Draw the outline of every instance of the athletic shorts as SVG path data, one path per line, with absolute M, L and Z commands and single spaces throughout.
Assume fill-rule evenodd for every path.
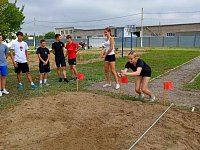
M 29 71 L 29 67 L 27 62 L 25 63 L 18 63 L 17 61 L 17 67 L 15 67 L 15 73 L 20 73 L 20 72 L 24 73 L 28 73 Z
M 0 66 L 0 76 L 8 76 L 8 67 L 6 66 Z
M 50 64 L 48 63 L 47 65 L 39 64 L 39 70 L 41 74 L 46 74 L 50 72 Z
M 76 58 L 72 59 L 68 59 L 68 61 L 69 65 L 76 65 Z
M 55 58 L 55 60 L 57 68 L 62 67 L 66 67 L 66 62 L 64 57 L 59 57 L 61 58 L 57 57 L 59 58 Z
M 107 55 L 105 58 L 105 61 L 112 62 L 114 62 L 116 60 L 115 55 L 115 54 L 111 55 Z
M 151 70 L 146 70 L 140 74 L 140 76 L 145 77 L 151 77 Z

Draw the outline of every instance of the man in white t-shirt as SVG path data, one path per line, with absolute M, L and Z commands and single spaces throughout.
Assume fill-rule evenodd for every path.
M 18 40 L 13 42 L 10 51 L 10 55 L 15 69 L 15 73 L 17 73 L 18 85 L 18 90 L 22 90 L 23 88 L 22 79 L 21 81 L 20 73 L 26 73 L 28 80 L 31 84 L 31 88 L 33 88 L 34 89 L 38 87 L 33 83 L 32 78 L 29 71 L 28 52 L 28 47 L 27 43 L 23 41 L 23 33 L 21 32 L 17 32 L 16 37 L 17 35 Z M 14 57 L 13 53 L 14 51 L 15 55 Z

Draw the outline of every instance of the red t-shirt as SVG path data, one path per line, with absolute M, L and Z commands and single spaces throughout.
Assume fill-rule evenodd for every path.
M 80 44 L 78 44 L 74 42 L 70 43 L 69 42 L 66 46 L 66 47 L 68 54 L 68 59 L 73 59 L 77 57 L 76 52 L 76 50 L 79 45 Z

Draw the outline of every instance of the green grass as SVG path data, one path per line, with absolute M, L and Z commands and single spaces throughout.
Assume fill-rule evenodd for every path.
M 187 90 L 200 90 L 200 75 L 191 83 L 189 83 L 184 86 Z
M 61 83 L 58 82 L 56 70 L 52 70 L 50 74 L 49 80 L 50 86 L 45 88 L 33 90 L 30 89 L 30 85 L 27 82 L 25 75 L 22 76 L 23 81 L 24 85 L 24 91 L 17 91 L 17 81 L 15 73 L 13 72 L 13 68 L 9 68 L 9 75 L 7 81 L 7 88 L 10 92 L 10 94 L 6 96 L 0 97 L 0 109 L 4 109 L 9 107 L 25 99 L 33 98 L 37 98 L 39 96 L 43 96 L 59 94 L 59 92 L 76 91 L 76 82 L 66 83 L 63 82 Z M 200 51 L 174 51 L 170 50 L 170 51 L 163 50 L 161 51 L 157 50 L 152 50 L 145 53 L 140 57 L 151 66 L 152 70 L 152 77 L 155 77 L 181 64 L 190 60 L 191 59 L 200 55 Z M 93 63 L 77 65 L 78 72 L 85 74 L 85 80 L 80 82 L 80 91 L 83 91 L 85 87 L 91 85 L 92 83 L 99 82 L 105 80 L 104 70 L 103 67 L 104 63 L 103 60 L 101 62 L 97 62 Z M 116 65 L 116 70 L 118 71 L 123 68 L 127 61 L 127 57 L 122 58 L 117 58 Z M 38 84 L 39 80 L 39 75 L 38 70 L 32 70 L 31 73 L 35 83 Z M 84 59 L 88 59 L 87 60 L 99 57 L 97 54 L 91 54 L 83 53 Z M 69 68 L 67 68 L 67 74 L 69 78 Z

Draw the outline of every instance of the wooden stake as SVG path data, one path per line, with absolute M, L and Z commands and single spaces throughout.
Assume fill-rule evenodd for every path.
M 77 93 L 79 89 L 79 84 L 78 80 L 80 79 L 77 79 Z
M 166 96 L 165 98 L 166 94 L 164 89 L 163 91 L 163 104 L 165 107 L 166 103 Z
M 123 94 L 122 87 L 122 83 L 120 81 L 120 96 L 124 95 Z

